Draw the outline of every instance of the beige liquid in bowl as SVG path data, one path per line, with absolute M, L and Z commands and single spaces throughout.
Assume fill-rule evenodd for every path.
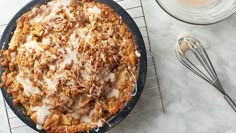
M 210 1 L 213 1 L 211 0 L 177 0 L 184 4 L 192 6 L 200 6 L 208 4 Z

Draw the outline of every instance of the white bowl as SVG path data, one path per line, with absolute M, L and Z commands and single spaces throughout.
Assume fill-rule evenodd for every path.
M 194 24 L 198 24 L 202 25 L 207 24 L 212 24 L 221 21 L 225 19 L 231 15 L 236 11 L 236 0 L 156 0 L 157 3 L 169 14 L 175 18 L 188 23 Z

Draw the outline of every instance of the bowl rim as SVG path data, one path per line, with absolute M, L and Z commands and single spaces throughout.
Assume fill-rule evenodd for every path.
M 121 16 L 122 20 L 126 25 L 128 29 L 132 34 L 134 40 L 138 50 L 141 54 L 141 57 L 138 58 L 138 63 L 137 76 L 138 74 L 134 87 L 137 87 L 137 91 L 136 95 L 131 98 L 125 105 L 124 108 L 107 120 L 108 123 L 98 129 L 91 129 L 90 131 L 91 133 L 104 132 L 109 130 L 114 127 L 127 117 L 126 116 L 131 112 L 131 111 L 134 107 L 138 101 L 140 97 L 143 90 L 146 79 L 147 69 L 147 60 L 146 49 L 145 47 L 143 38 L 140 31 L 138 27 L 132 18 L 122 7 L 112 0 L 95 0 L 98 2 L 106 5 L 114 10 L 117 15 Z M 45 3 L 50 1 L 52 0 L 34 0 L 36 1 L 31 1 L 22 8 L 16 14 L 10 21 L 4 31 L 0 40 L 0 45 L 1 49 L 5 49 L 8 48 L 8 44 L 16 27 L 16 23 L 17 19 L 23 15 L 26 12 L 36 5 Z M 21 106 L 14 106 L 12 102 L 12 97 L 11 95 L 7 93 L 6 87 L 5 87 L 1 89 L 3 96 L 9 106 L 20 120 L 33 129 L 41 133 L 45 133 L 45 130 L 39 130 L 36 128 L 36 124 L 31 120 L 29 116 L 23 114 L 24 110 Z M 0 74 L 1 76 L 4 70 L 0 68 L 1 73 Z
M 183 18 L 179 18 L 166 9 L 163 5 L 159 0 L 155 0 L 156 2 L 161 8 L 163 10 L 169 15 L 174 18 L 180 21 L 188 24 L 197 25 L 210 25 L 218 23 L 223 21 L 227 19 L 228 18 L 230 18 L 236 11 L 236 7 L 233 12 L 225 17 L 222 18 L 224 19 L 220 19 L 216 21 L 212 22 L 201 23 L 188 21 L 189 20 L 184 20 Z

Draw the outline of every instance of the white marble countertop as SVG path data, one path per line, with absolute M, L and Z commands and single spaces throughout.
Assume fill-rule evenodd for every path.
M 148 61 L 148 76 L 144 91 L 140 100 L 132 113 L 121 123 L 109 132 L 112 133 L 118 133 L 122 132 L 127 133 L 236 133 L 236 115 L 218 91 L 210 85 L 193 74 L 181 65 L 175 57 L 174 48 L 177 36 L 181 33 L 186 31 L 191 33 L 201 40 L 207 51 L 213 63 L 225 89 L 236 99 L 236 82 L 234 82 L 236 75 L 235 69 L 236 65 L 234 57 L 236 57 L 236 25 L 234 21 L 236 21 L 236 14 L 224 21 L 217 24 L 206 26 L 198 26 L 186 24 L 171 17 L 162 10 L 154 0 L 117 0 L 119 4 L 123 6 L 131 15 L 139 26 L 145 40 L 147 48 L 151 47 L 152 52 L 155 60 L 158 77 L 162 91 L 165 105 L 166 113 L 162 112 L 159 93 L 155 82 L 154 67 L 152 62 L 152 58 L 149 54 Z M 15 116 L 8 107 L 4 109 L 5 104 L 0 94 L 0 133 L 7 133 L 11 132 L 20 133 L 33 133 L 34 131 L 25 125 L 19 120 Z M 17 11 L 26 3 L 31 0 L 18 1 L 20 0 L 0 0 L 0 35 L 8 22 L 13 15 Z M 150 45 L 149 47 L 148 35 L 149 33 Z M 142 8 L 144 11 L 145 19 L 143 16 Z M 6 118 L 8 114 L 9 119 Z
M 235 60 L 236 54 L 236 41 L 235 37 L 236 33 L 236 27 L 235 22 L 236 18 L 236 14 L 235 14 L 226 20 L 216 24 L 207 26 L 198 26 L 186 24 L 174 19 L 165 13 L 155 2 L 155 0 L 145 0 L 144 5 L 145 13 L 147 21 L 148 29 L 150 36 L 151 44 L 157 66 L 157 70 L 162 91 L 165 103 L 166 113 L 156 116 L 155 120 L 156 125 L 155 130 L 159 133 L 236 133 L 236 114 L 230 107 L 219 92 L 214 88 L 185 68 L 176 59 L 174 49 L 176 43 L 176 39 L 179 34 L 186 31 L 191 33 L 199 39 L 205 47 L 213 63 L 224 88 L 228 91 L 235 100 L 236 96 L 236 85 L 235 78 L 236 74 L 235 70 L 236 66 Z

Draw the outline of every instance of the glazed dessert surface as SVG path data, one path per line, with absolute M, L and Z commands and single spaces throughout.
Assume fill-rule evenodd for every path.
M 1 58 L 1 65 L 6 69 L 2 76 L 2 82 L 1 87 L 6 86 L 8 93 L 12 94 L 14 105 L 22 104 L 25 109 L 25 114 L 29 116 L 37 125 L 37 129 L 44 129 L 48 132 L 70 132 L 87 131 L 93 128 L 101 127 L 105 124 L 106 120 L 123 108 L 125 103 L 131 99 L 131 95 L 137 76 L 137 59 L 140 55 L 136 48 L 131 34 L 122 20 L 112 9 L 95 1 L 87 0 L 83 1 L 71 0 L 54 0 L 44 4 L 36 6 L 19 18 L 17 22 L 17 26 L 10 42 L 7 50 L 1 51 L 3 58 Z

